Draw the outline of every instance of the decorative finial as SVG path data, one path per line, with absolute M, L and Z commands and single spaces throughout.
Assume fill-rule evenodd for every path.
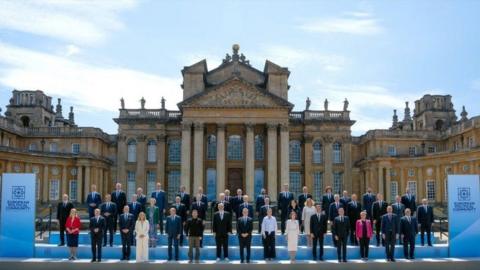
M 232 47 L 233 55 L 238 55 L 238 50 L 239 52 L 240 46 L 238 44 L 234 44 Z
M 310 109 L 311 101 L 309 98 L 310 97 L 307 97 L 306 102 L 306 110 L 309 110 Z
M 344 103 L 343 111 L 347 111 L 348 109 L 349 103 L 347 99 L 348 98 L 345 98 Z
M 141 109 L 145 109 L 145 100 L 143 96 L 140 101 L 141 103 Z
M 59 118 L 63 118 L 62 111 L 61 98 L 59 98 L 57 99 L 56 112 L 56 117 Z
M 404 121 L 411 121 L 412 119 L 410 113 L 409 102 L 407 101 L 405 102 L 406 106 L 404 112 Z
M 125 109 L 125 102 L 123 96 L 120 100 L 121 104 L 121 109 Z
M 69 120 L 73 125 L 74 123 L 74 117 L 73 106 L 70 106 L 69 119 Z
M 398 125 L 398 120 L 397 111 L 395 108 L 393 111 L 394 113 L 392 119 L 392 128 L 396 128 Z
M 165 99 L 162 95 L 161 102 L 161 108 L 164 109 L 165 109 Z
M 324 104 L 324 110 L 327 111 L 328 111 L 328 106 L 329 104 L 328 99 L 325 99 Z
M 468 117 L 468 114 L 465 108 L 465 106 L 462 106 L 461 119 L 461 121 L 466 121 L 468 120 L 467 115 Z

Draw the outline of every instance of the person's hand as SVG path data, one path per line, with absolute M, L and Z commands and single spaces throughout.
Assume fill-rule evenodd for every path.
M 96 207 L 96 204 L 94 203 L 92 203 L 91 202 L 90 207 Z
M 138 236 L 140 237 L 138 238 L 144 238 L 146 236 L 142 234 Z
M 359 240 L 361 239 L 357 238 L 356 237 L 357 241 L 361 241 Z
M 338 236 L 337 236 L 335 236 L 335 240 L 337 240 L 338 242 L 339 238 Z
M 202 237 L 199 237 L 199 240 L 202 240 Z
M 180 235 L 177 235 L 177 239 L 180 239 Z
M 376 220 L 373 220 L 373 224 L 376 224 Z
M 386 237 L 385 234 L 382 234 L 382 238 L 385 240 Z
M 99 231 L 98 227 L 97 229 L 96 227 L 94 230 L 95 233 L 98 233 Z

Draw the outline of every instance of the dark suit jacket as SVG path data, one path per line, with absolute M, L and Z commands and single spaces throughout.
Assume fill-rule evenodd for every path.
M 190 209 L 190 205 L 191 201 L 190 196 L 188 193 L 183 193 L 183 196 L 180 192 L 175 195 L 178 196 L 181 198 L 181 203 L 185 205 L 186 209 Z
M 197 219 L 189 218 L 185 224 L 185 232 L 187 236 L 200 237 L 202 237 L 203 236 L 204 228 L 203 220 L 200 218 L 195 218 Z
M 215 212 L 219 211 L 218 206 L 218 204 L 223 203 L 224 205 L 224 211 L 226 211 L 232 214 L 233 214 L 232 211 L 232 207 L 229 201 L 225 200 L 226 201 L 221 202 L 223 201 L 217 201 L 215 204 L 214 208 L 214 212 Z
M 400 222 L 400 218 L 404 216 L 405 207 L 401 202 L 398 206 L 396 202 L 391 205 L 393 210 L 392 212 L 398 216 L 398 218 L 397 222 Z
M 182 223 L 186 221 L 187 219 L 187 210 L 186 206 L 182 203 L 181 203 L 178 205 L 174 203 L 174 204 L 171 205 L 171 207 L 176 208 L 176 215 L 180 216 L 181 218 Z
M 158 192 L 156 191 L 152 192 L 151 197 L 156 199 L 156 205 L 159 209 L 159 211 L 163 213 L 163 211 L 167 206 L 167 198 L 166 193 L 162 190 Z
M 261 194 L 256 197 L 255 207 L 255 211 L 258 212 L 260 212 L 262 206 L 265 205 L 265 197 L 268 195 L 264 194 L 264 195 Z
M 375 201 L 372 205 L 372 218 L 376 220 L 377 222 L 381 221 L 383 215 L 386 214 L 387 210 L 388 203 L 384 201 L 382 201 L 382 205 L 380 208 L 380 204 L 379 201 Z
M 119 194 L 117 198 L 116 191 L 113 191 L 111 194 L 111 201 L 115 203 L 117 206 L 117 210 L 118 208 L 120 212 L 123 212 L 123 209 L 126 204 L 127 206 L 127 201 L 125 192 L 121 191 L 120 190 Z
M 326 213 L 328 217 L 328 211 L 331 203 L 334 202 L 334 194 L 331 193 L 330 196 L 330 198 L 326 192 L 322 197 L 322 210 L 323 208 L 326 212 Z
M 298 196 L 298 204 L 301 210 L 303 210 L 303 209 L 305 205 L 305 203 L 308 198 L 312 198 L 312 195 L 307 193 L 308 194 L 302 193 Z
M 353 201 L 350 201 L 347 205 L 347 210 L 346 208 L 347 214 L 348 218 L 349 217 L 352 227 L 352 231 L 353 229 L 353 225 L 356 224 L 356 219 L 357 221 L 360 217 L 360 214 L 362 210 L 362 207 L 360 203 L 358 202 L 356 202 L 356 207 L 354 206 Z
M 101 214 L 105 218 L 106 218 L 106 221 L 113 221 L 114 218 L 117 214 L 117 208 L 115 203 L 111 202 L 110 201 L 110 206 L 111 207 L 107 208 L 107 203 L 105 202 L 100 206 Z M 105 215 L 106 212 L 110 213 L 110 216 L 106 217 Z
M 284 192 L 280 192 L 278 196 L 278 210 L 281 210 L 281 216 L 286 217 L 288 214 L 288 209 L 292 200 L 294 200 L 294 195 L 292 192 L 288 192 L 288 194 L 287 194 Z
M 406 238 L 410 238 L 415 236 L 418 232 L 418 225 L 417 218 L 413 216 L 410 217 L 410 223 L 408 220 L 406 216 L 405 216 L 401 218 L 400 225 L 400 234 L 403 234 Z
M 405 205 L 405 208 L 409 208 L 411 211 L 412 215 L 414 214 L 417 208 L 416 205 L 416 199 L 414 195 L 412 194 L 410 194 L 410 200 L 407 195 L 406 193 L 405 195 L 403 195 L 401 199 L 401 203 Z
M 191 210 L 197 210 L 198 212 L 198 216 L 203 220 L 207 219 L 206 218 L 207 206 L 208 205 L 201 201 L 200 202 L 200 206 L 196 201 L 191 204 Z
M 202 194 L 201 201 L 202 202 L 206 205 L 208 206 L 208 197 L 204 194 Z M 196 196 L 194 196 L 192 202 L 193 203 L 197 201 Z
M 250 237 L 251 236 L 253 229 L 253 219 L 249 217 L 247 217 L 247 219 L 245 223 L 244 224 L 243 217 L 242 215 L 237 221 L 237 228 L 236 226 L 237 231 L 237 235 L 240 237 L 241 234 L 246 233 L 248 233 Z
M 139 202 L 142 206 L 142 211 L 145 212 L 147 201 L 147 196 L 144 195 L 142 196 L 137 197 L 137 202 Z
M 422 204 L 417 208 L 417 215 L 418 223 L 422 225 L 430 226 L 433 223 L 434 219 L 433 213 L 433 209 L 431 206 L 427 206 L 427 210 L 426 211 Z
M 94 215 L 94 209 L 99 207 L 102 202 L 101 196 L 100 193 L 96 192 L 92 197 L 92 192 L 90 192 L 87 197 L 86 204 L 87 202 L 88 208 L 89 217 L 93 217 Z M 92 207 L 89 205 L 93 203 L 97 204 L 96 205 L 95 207 Z
M 102 235 L 104 232 L 106 228 L 106 223 L 105 219 L 101 216 L 99 216 L 98 223 L 96 217 L 92 217 L 90 220 L 89 228 L 92 235 Z M 95 234 L 94 229 L 98 229 L 100 230 L 96 233 Z
M 130 234 L 132 232 L 133 232 L 135 225 L 136 220 L 135 220 L 133 215 L 129 213 L 127 215 L 127 219 L 126 221 L 123 212 L 120 216 L 119 214 L 119 224 L 120 230 L 127 229 L 129 229 Z
M 57 206 L 57 218 L 60 224 L 60 226 L 64 226 L 67 219 L 70 213 L 70 211 L 73 207 L 74 209 L 73 203 L 69 202 L 67 202 L 65 206 L 64 206 L 63 202 L 59 202 Z
M 132 202 L 128 204 L 130 213 L 133 215 L 135 220 L 137 220 L 139 213 L 143 211 L 142 206 L 140 203 L 136 202 L 134 208 L 134 203 Z
M 398 216 L 392 213 L 391 217 L 390 219 L 388 214 L 386 214 L 382 216 L 381 227 L 382 234 L 385 234 L 389 232 L 396 234 L 399 232 L 399 227 L 398 229 L 399 224 L 397 221 Z
M 320 214 L 320 218 L 318 218 L 317 214 L 315 214 L 311 216 L 310 221 L 310 231 L 316 238 L 321 237 L 325 236 L 324 235 L 327 231 L 327 223 L 328 219 L 326 215 L 324 214 Z
M 347 206 L 347 205 L 351 200 L 351 198 L 349 197 L 342 197 L 344 196 L 340 197 L 340 201 L 343 205 Z
M 182 220 L 180 216 L 176 215 L 174 217 L 170 216 L 169 215 L 166 219 L 166 227 L 165 231 L 167 235 L 168 234 L 169 237 L 175 237 L 182 234 Z
M 338 209 L 340 208 L 344 208 L 342 209 L 346 210 L 344 205 L 340 202 L 338 208 L 337 207 L 335 202 L 334 202 L 330 204 L 328 212 L 328 216 L 330 221 L 332 221 L 339 215 L 338 213 Z
M 231 202 L 232 211 L 237 215 L 239 214 L 239 207 L 243 202 L 243 195 L 240 199 L 238 196 L 233 196 Z
M 232 229 L 231 214 L 228 212 L 224 211 L 223 221 L 220 217 L 220 213 L 216 212 L 214 215 L 212 227 L 212 232 L 216 233 L 216 237 L 224 237 L 228 235 L 228 233 L 232 233 Z
M 275 210 L 273 206 L 271 205 L 265 205 L 261 207 L 259 213 L 259 224 L 260 222 L 260 225 L 263 220 L 267 215 L 268 208 L 272 208 L 272 213 L 275 213 Z
M 333 224 L 331 230 L 332 230 L 332 234 L 337 236 L 340 238 L 348 237 L 349 236 L 350 226 L 350 222 L 348 217 L 346 216 L 344 216 L 343 222 L 341 222 L 341 218 L 338 216 L 334 219 Z
M 373 215 L 372 210 L 373 203 L 376 201 L 376 195 L 372 193 L 371 194 L 365 193 L 362 197 L 362 203 L 364 208 L 362 209 L 366 210 L 368 215 L 371 216 Z
M 247 204 L 243 203 L 241 204 L 240 204 L 238 208 L 237 217 L 241 217 L 242 216 L 242 212 L 244 208 L 247 208 L 249 211 L 248 216 L 252 218 L 253 218 L 253 214 L 254 210 L 253 209 L 253 205 L 249 203 Z

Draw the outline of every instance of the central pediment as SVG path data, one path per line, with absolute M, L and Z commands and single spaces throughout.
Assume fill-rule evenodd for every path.
M 239 77 L 233 77 L 219 85 L 208 88 L 204 91 L 185 100 L 178 104 L 180 110 L 190 107 L 191 108 L 285 108 L 292 109 L 293 105 L 286 100 L 271 93 Z

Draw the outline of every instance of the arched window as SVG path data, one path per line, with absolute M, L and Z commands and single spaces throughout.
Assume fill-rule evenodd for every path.
M 169 163 L 172 163 L 177 164 L 181 162 L 181 140 L 179 139 L 169 139 L 168 142 L 168 159 Z
M 128 141 L 127 146 L 127 161 L 130 162 L 136 162 L 137 142 L 133 139 L 132 139 Z
M 342 144 L 338 142 L 335 142 L 333 145 L 333 163 L 336 164 L 342 163 Z
M 321 142 L 317 141 L 313 143 L 313 157 L 312 161 L 314 164 L 318 164 L 322 163 L 323 157 L 322 146 Z
M 254 140 L 255 154 L 255 160 L 264 160 L 264 143 L 263 136 L 261 135 L 256 135 Z
M 242 160 L 243 158 L 243 147 L 242 140 L 241 136 L 237 135 L 232 135 L 228 137 L 227 154 L 228 160 Z
M 290 163 L 300 163 L 301 161 L 301 145 L 300 141 L 296 140 L 293 140 L 289 142 L 289 155 Z
M 156 156 L 157 145 L 156 141 L 152 139 L 153 140 L 149 140 L 147 144 L 147 162 L 156 162 L 157 157 Z
M 207 153 L 206 151 L 207 156 L 207 160 L 215 160 L 216 158 L 217 143 L 216 136 L 214 135 L 208 135 L 207 140 Z

